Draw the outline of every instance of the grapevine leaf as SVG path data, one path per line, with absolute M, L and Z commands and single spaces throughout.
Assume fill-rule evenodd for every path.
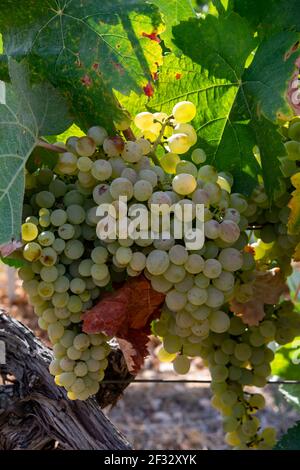
M 274 449 L 275 450 L 300 450 L 300 423 L 299 421 L 296 425 L 288 429 L 288 430 L 280 439 L 277 443 Z
M 268 304 L 272 305 L 277 303 L 281 295 L 288 292 L 288 289 L 283 276 L 279 268 L 275 268 L 268 271 L 256 271 L 256 276 L 253 285 L 253 292 L 252 299 L 244 303 L 238 302 L 234 297 L 230 303 L 230 307 L 231 311 L 241 318 L 244 323 L 251 326 L 258 325 L 265 315 L 264 309 L 264 305 Z
M 16 259 L 8 257 L 4 258 L 0 256 L 0 261 L 8 266 L 12 267 L 17 268 L 23 267 L 26 263 L 21 259 Z
M 248 20 L 259 32 L 263 36 L 268 36 L 278 31 L 282 31 L 284 29 L 290 30 L 295 29 L 300 32 L 300 19 L 299 0 L 289 0 L 288 2 L 285 0 L 266 0 L 259 2 L 256 0 L 233 0 L 233 10 L 240 14 L 242 16 L 248 19 Z
M 77 122 L 83 130 L 97 122 L 112 130 L 113 121 L 121 120 L 123 114 L 113 93 L 113 88 L 126 95 L 132 90 L 139 94 L 143 94 L 143 87 L 152 80 L 152 75 L 162 61 L 162 52 L 160 44 L 151 38 L 154 31 L 158 34 L 164 29 L 160 13 L 156 6 L 142 0 L 101 0 L 89 0 L 61 2 L 56 0 L 45 2 L 41 0 L 23 0 L 16 9 L 12 0 L 2 0 L 0 26 L 3 35 L 6 54 L 18 60 L 26 56 L 33 71 L 44 76 L 55 86 L 61 89 L 69 99 Z
M 262 172 L 268 194 L 272 194 L 281 175 L 279 157 L 285 155 L 285 150 L 275 123 L 279 114 L 290 115 L 291 111 L 285 99 L 285 93 L 288 81 L 294 70 L 294 53 L 287 57 L 286 53 L 297 40 L 298 34 L 290 32 L 283 32 L 259 44 L 246 20 L 231 12 L 228 16 L 216 17 L 209 15 L 204 19 L 190 19 L 173 28 L 174 42 L 186 55 L 177 59 L 171 55 L 166 58 L 160 72 L 157 89 L 149 102 L 149 108 L 169 112 L 178 100 L 189 99 L 197 105 L 197 115 L 193 121 L 198 133 L 198 145 L 202 146 L 208 155 L 208 162 L 215 164 L 218 169 L 231 171 L 235 177 L 236 184 L 234 188 L 248 195 L 256 183 L 258 173 Z M 261 169 L 252 151 L 255 145 L 259 145 L 261 157 Z M 254 58 L 249 66 L 249 56 Z
M 286 384 L 288 385 L 284 385 L 280 386 L 279 391 L 281 392 L 288 402 L 292 404 L 295 408 L 300 409 L 300 384 Z
M 300 362 L 300 337 L 297 337 L 290 343 L 286 345 L 279 348 L 276 352 L 274 359 L 272 363 L 272 374 L 280 377 L 287 380 L 299 380 L 300 376 L 299 364 Z
M 151 0 L 151 4 L 152 3 L 158 6 L 163 16 L 164 22 L 165 20 L 166 30 L 160 35 L 164 41 L 166 46 L 170 48 L 174 51 L 175 45 L 173 41 L 172 28 L 176 25 L 183 21 L 196 16 L 195 10 L 193 8 L 190 0 Z
M 26 65 L 10 61 L 10 70 L 11 84 L 5 84 L 1 81 L 0 98 L 0 162 L 1 166 L 0 179 L 0 211 L 3 222 L 0 227 L 0 246 L 12 239 L 18 239 L 20 235 L 20 229 L 23 193 L 24 193 L 24 170 L 27 159 L 32 152 L 40 134 L 60 133 L 71 122 L 67 114 L 64 101 L 57 91 L 50 84 L 36 84 L 31 87 L 28 78 L 28 71 Z
M 289 203 L 289 206 L 291 210 L 289 217 L 288 226 L 288 230 L 290 234 L 298 234 L 300 231 L 300 173 L 296 173 L 291 177 L 291 181 L 295 189 L 292 193 L 291 199 Z M 298 252 L 297 247 L 295 253 L 294 258 L 297 262 L 300 259 L 297 252 Z
M 39 147 L 35 147 L 32 152 L 26 164 L 26 169 L 31 173 L 32 173 L 42 166 L 45 167 L 53 169 L 55 166 L 58 160 L 58 153 L 56 153 L 47 149 Z
M 61 142 L 65 143 L 69 137 L 74 136 L 81 137 L 85 135 L 85 134 L 77 125 L 73 123 L 71 126 L 62 133 L 56 136 L 46 136 L 46 140 L 49 142 L 55 144 L 53 143 Z
M 87 333 L 96 333 L 103 332 L 109 336 L 115 336 L 118 340 L 126 361 L 129 371 L 136 374 L 141 367 L 148 352 L 147 345 L 151 331 L 150 327 L 152 320 L 159 317 L 159 308 L 162 304 L 164 300 L 164 295 L 153 290 L 148 280 L 141 276 L 129 280 L 123 286 L 111 293 L 105 294 L 99 302 L 91 309 L 84 313 L 83 318 L 83 330 Z

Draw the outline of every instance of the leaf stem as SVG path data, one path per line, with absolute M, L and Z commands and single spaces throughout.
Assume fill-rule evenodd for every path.
M 36 145 L 37 147 L 41 147 L 57 153 L 62 153 L 66 152 L 66 148 L 51 144 L 47 142 L 42 139 L 39 139 Z

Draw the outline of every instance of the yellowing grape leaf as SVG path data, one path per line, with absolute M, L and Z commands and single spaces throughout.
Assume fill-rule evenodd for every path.
M 291 181 L 293 185 L 296 189 L 292 192 L 292 197 L 289 203 L 289 206 L 291 210 L 288 223 L 288 232 L 291 234 L 298 234 L 300 231 L 300 172 L 291 177 Z M 293 258 L 297 261 L 299 261 L 299 253 L 297 258 Z M 296 253 L 299 249 L 296 248 Z
M 256 277 L 253 284 L 253 297 L 250 301 L 243 303 L 239 302 L 234 299 L 231 301 L 230 306 L 231 311 L 241 318 L 244 323 L 250 326 L 258 325 L 265 315 L 264 309 L 264 305 L 268 304 L 272 305 L 277 303 L 280 297 L 284 293 L 288 293 L 288 289 L 283 276 L 279 268 L 275 268 L 267 271 L 256 271 Z

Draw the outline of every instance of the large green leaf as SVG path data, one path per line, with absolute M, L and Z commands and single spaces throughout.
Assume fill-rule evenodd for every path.
M 300 450 L 300 422 L 298 422 L 295 426 L 291 427 L 281 438 L 277 443 L 274 449 L 275 450 Z
M 272 374 L 279 376 L 284 379 L 291 380 L 300 380 L 300 337 L 297 337 L 294 341 L 286 345 L 279 348 L 276 352 L 275 357 L 272 363 Z
M 172 30 L 173 26 L 179 24 L 180 22 L 196 16 L 196 14 L 191 3 L 191 0 L 151 0 L 151 4 L 152 3 L 158 6 L 163 15 L 164 21 L 165 21 L 166 29 L 161 35 L 161 36 L 164 41 L 166 46 L 170 48 L 174 51 L 174 46 Z
M 50 84 L 36 84 L 31 87 L 28 78 L 28 71 L 25 65 L 10 61 L 10 72 L 11 84 L 0 83 L 0 213 L 1 217 L 0 232 L 0 245 L 14 239 L 19 238 L 23 195 L 24 191 L 24 168 L 27 160 L 35 146 L 39 136 L 43 134 L 57 134 L 61 132 L 71 123 L 66 110 L 66 106 L 64 101 L 57 91 Z
M 282 32 L 265 41 L 259 43 L 248 23 L 236 14 L 232 13 L 226 16 L 216 17 L 209 15 L 204 19 L 186 21 L 173 28 L 174 42 L 186 55 L 176 59 L 173 55 L 166 59 L 159 75 L 158 87 L 149 103 L 150 108 L 170 112 L 174 104 L 180 100 L 189 99 L 197 105 L 197 115 L 194 121 L 199 137 L 199 143 L 207 153 L 209 162 L 215 164 L 217 168 L 231 171 L 235 177 L 236 189 L 248 194 L 256 183 L 258 173 L 262 172 L 268 193 L 272 195 L 281 174 L 278 157 L 286 154 L 275 122 L 279 112 L 286 115 L 292 114 L 285 99 L 287 83 L 294 69 L 294 54 L 286 58 L 286 53 L 297 40 L 300 35 L 290 32 Z M 261 169 L 252 153 L 254 145 L 259 145 L 261 157 Z
M 261 1 L 255 0 L 232 0 L 233 9 L 242 16 L 248 19 L 249 22 L 259 31 L 260 35 L 266 37 L 278 31 L 282 31 L 283 29 L 300 31 L 300 15 L 299 0 L 265 0 Z
M 123 114 L 113 94 L 113 88 L 126 95 L 133 89 L 136 93 L 143 93 L 143 87 L 152 79 L 152 75 L 162 60 L 161 46 L 149 36 L 154 32 L 160 33 L 164 28 L 159 10 L 156 6 L 142 0 L 86 0 L 61 2 L 57 0 L 22 0 L 16 9 L 14 0 L 1 0 L 0 29 L 3 33 L 5 50 L 7 55 L 17 59 L 27 56 L 32 70 L 45 77 L 54 85 L 62 90 L 70 100 L 76 120 L 83 129 L 95 123 L 101 123 L 108 128 L 112 128 L 113 120 L 119 120 Z

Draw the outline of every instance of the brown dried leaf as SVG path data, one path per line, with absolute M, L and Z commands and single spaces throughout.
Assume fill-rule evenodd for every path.
M 253 299 L 244 303 L 238 302 L 234 299 L 231 301 L 230 306 L 231 311 L 241 318 L 244 323 L 250 326 L 258 325 L 265 315 L 264 306 L 266 304 L 272 305 L 277 303 L 281 295 L 288 292 L 288 288 L 285 282 L 285 280 L 279 268 L 275 268 L 268 271 L 256 271 L 256 277 L 253 283 Z

